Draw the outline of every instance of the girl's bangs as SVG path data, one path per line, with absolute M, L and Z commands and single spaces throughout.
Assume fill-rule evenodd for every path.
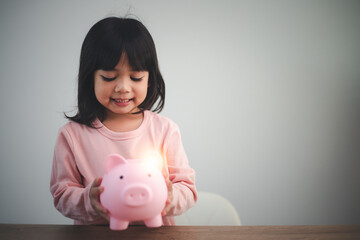
M 133 71 L 149 71 L 151 68 L 153 64 L 152 65 L 153 57 L 150 53 L 152 51 L 148 48 L 146 48 L 147 44 L 137 41 L 134 38 L 134 41 L 129 43 L 130 44 L 126 44 L 123 52 L 127 55 L 129 63 Z
M 110 48 L 106 48 L 108 49 L 100 50 L 98 56 L 96 69 L 99 69 L 107 71 L 113 70 L 118 63 L 121 57 L 122 52 L 120 49 L 116 49 L 110 50 Z
M 128 37 L 115 42 L 108 42 L 103 44 L 103 47 L 100 47 L 97 64 L 97 69 L 101 69 L 106 71 L 113 70 L 120 60 L 123 54 L 126 54 L 129 64 L 133 71 L 149 71 L 152 65 L 151 63 L 152 61 L 151 50 L 146 48 L 147 44 L 136 39 L 132 39 Z

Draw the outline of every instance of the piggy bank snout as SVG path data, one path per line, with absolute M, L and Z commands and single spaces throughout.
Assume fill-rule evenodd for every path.
M 150 187 L 144 184 L 138 183 L 134 183 L 125 187 L 122 192 L 122 198 L 123 202 L 129 206 L 134 207 L 145 205 L 147 203 L 151 201 L 152 197 L 152 191 Z

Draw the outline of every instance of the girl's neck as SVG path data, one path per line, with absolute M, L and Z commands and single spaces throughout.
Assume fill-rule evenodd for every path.
M 107 114 L 104 121 L 102 122 L 104 126 L 111 130 L 111 131 L 118 132 L 127 132 L 132 131 L 138 129 L 141 125 L 143 121 L 144 117 L 144 113 L 142 112 L 143 113 L 133 114 L 127 114 L 115 115 Z

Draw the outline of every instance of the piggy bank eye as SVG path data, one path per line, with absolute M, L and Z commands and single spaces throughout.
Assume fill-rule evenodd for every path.
M 123 175 L 122 176 L 121 174 L 120 179 L 123 179 Z
M 150 177 L 151 177 L 151 174 L 149 172 L 147 176 Z

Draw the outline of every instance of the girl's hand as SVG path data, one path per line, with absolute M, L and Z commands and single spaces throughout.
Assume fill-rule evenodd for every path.
M 168 191 L 168 196 L 164 210 L 162 212 L 162 216 L 163 216 L 167 215 L 171 207 L 170 203 L 171 203 L 173 199 L 172 187 L 172 183 L 168 178 L 166 179 Z
M 102 178 L 96 178 L 93 182 L 91 186 L 89 194 L 90 200 L 91 205 L 98 215 L 109 221 L 109 213 L 107 209 L 103 208 L 101 204 L 100 203 L 100 195 L 104 190 L 105 189 L 101 186 L 100 185 L 102 181 Z

